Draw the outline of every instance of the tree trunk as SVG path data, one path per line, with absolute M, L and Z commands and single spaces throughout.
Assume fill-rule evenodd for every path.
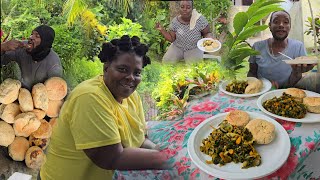
M 316 31 L 315 24 L 315 19 L 313 15 L 313 12 L 310 0 L 308 0 L 308 2 L 310 10 L 312 21 L 313 34 L 314 38 L 314 43 L 315 53 L 318 57 L 319 54 L 318 52 L 317 41 Z M 319 62 L 320 60 L 318 60 L 317 72 L 320 73 L 320 62 Z
M 179 14 L 179 2 L 181 1 L 170 1 L 169 3 L 170 17 L 170 23 L 171 21 L 171 20 Z

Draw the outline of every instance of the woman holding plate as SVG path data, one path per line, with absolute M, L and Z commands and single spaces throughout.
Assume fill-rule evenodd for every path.
M 202 15 L 197 12 L 193 7 L 193 0 L 185 0 L 180 2 L 180 6 L 179 10 L 180 14 L 173 19 L 170 24 L 169 31 L 167 31 L 158 23 L 156 23 L 156 29 L 160 31 L 164 38 L 172 43 L 165 54 L 163 58 L 163 62 L 168 63 L 175 63 L 181 60 L 185 60 L 186 63 L 196 62 L 203 59 L 203 52 L 197 48 L 197 42 L 203 37 L 209 38 L 213 38 L 207 19 Z

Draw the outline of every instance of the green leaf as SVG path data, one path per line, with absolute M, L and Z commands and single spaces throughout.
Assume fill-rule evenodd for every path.
M 262 19 L 267 16 L 272 12 L 275 11 L 282 10 L 284 9 L 278 6 L 280 5 L 269 5 L 264 7 L 263 7 L 256 12 L 248 22 L 245 27 L 245 29 L 246 29 Z
M 259 26 L 254 26 L 250 27 L 247 29 L 241 32 L 236 40 L 237 41 L 241 41 L 245 40 L 250 37 L 257 33 L 262 31 L 268 28 L 268 25 L 263 25 Z
M 261 4 L 265 3 L 267 1 L 265 0 L 258 0 L 256 1 L 252 4 L 250 5 L 247 11 L 247 14 L 249 18 L 250 19 L 256 12 L 261 6 Z
M 277 4 L 277 2 L 280 6 L 280 3 L 285 2 L 284 0 L 270 0 L 266 2 L 263 3 L 263 5 L 262 3 L 260 7 L 262 7 L 272 4 Z
M 247 24 L 248 20 L 248 16 L 246 12 L 240 12 L 236 14 L 233 21 L 233 26 L 235 30 L 236 35 L 238 35 L 243 29 L 246 24 Z

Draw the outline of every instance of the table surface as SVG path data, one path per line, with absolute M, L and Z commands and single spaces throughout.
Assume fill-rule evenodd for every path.
M 218 92 L 190 102 L 184 114 L 171 121 L 152 121 L 148 122 L 148 135 L 150 140 L 161 145 L 161 151 L 165 153 L 170 157 L 169 162 L 173 164 L 173 169 L 169 170 L 155 170 L 133 171 L 116 171 L 114 175 L 114 179 L 157 179 L 161 180 L 166 179 L 218 179 L 203 172 L 193 164 L 187 151 L 187 144 L 189 137 L 194 129 L 198 125 L 206 119 L 220 113 L 228 112 L 235 109 L 238 109 L 246 111 L 263 113 L 258 108 L 256 104 L 258 97 L 244 98 L 240 98 L 234 97 Z M 285 164 L 278 170 L 274 173 L 261 179 L 320 179 L 320 123 L 298 123 L 285 121 L 278 119 L 274 119 L 282 125 L 289 135 L 291 143 L 291 149 L 290 154 Z

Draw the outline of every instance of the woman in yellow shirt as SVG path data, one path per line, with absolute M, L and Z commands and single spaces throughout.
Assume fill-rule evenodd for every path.
M 145 55 L 148 50 L 146 45 L 140 43 L 139 38 L 135 37 L 124 36 L 120 39 L 116 39 L 103 44 L 102 50 L 99 55 L 100 60 L 104 63 L 104 74 L 85 81 L 78 85 L 70 94 L 63 106 L 56 127 L 54 128 L 47 154 L 47 161 L 42 167 L 40 173 L 40 179 L 45 180 L 49 179 L 58 180 L 82 179 L 87 180 L 112 179 L 114 170 L 164 169 L 168 167 L 165 156 L 155 149 L 155 144 L 145 138 L 146 127 L 141 99 L 135 90 L 141 81 L 141 72 L 144 66 L 150 63 L 150 59 Z

